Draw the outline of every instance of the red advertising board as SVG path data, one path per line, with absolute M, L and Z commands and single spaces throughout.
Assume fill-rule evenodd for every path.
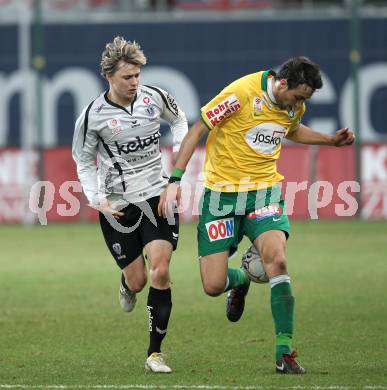
M 387 218 L 387 144 L 371 144 L 362 146 L 362 217 L 365 219 L 374 219 Z
M 16 149 L 4 149 L 0 151 L 0 223 L 17 223 L 38 218 L 37 199 L 41 187 L 45 186 L 45 196 L 44 200 L 47 211 L 45 216 L 48 221 L 94 221 L 98 218 L 96 211 L 87 206 L 87 202 L 81 191 L 81 186 L 77 179 L 76 170 L 69 147 L 44 150 L 44 183 L 39 183 L 37 169 L 38 156 L 34 151 L 27 152 Z M 284 147 L 277 167 L 285 177 L 282 188 L 287 206 L 287 213 L 293 218 L 313 219 L 322 218 L 344 218 L 352 217 L 356 211 L 355 197 L 361 186 L 355 181 L 354 152 L 352 148 L 311 147 L 299 145 Z M 387 144 L 367 144 L 362 147 L 362 182 L 361 187 L 362 215 L 364 219 L 387 218 Z M 202 174 L 205 152 L 202 146 L 195 153 L 189 164 L 182 183 L 183 199 L 180 218 L 184 221 L 196 220 L 198 215 L 198 206 L 203 186 Z M 168 148 L 164 150 L 163 161 L 167 171 L 171 169 L 172 151 Z

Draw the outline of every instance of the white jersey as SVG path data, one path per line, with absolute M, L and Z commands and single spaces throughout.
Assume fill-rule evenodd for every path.
M 137 202 L 159 195 L 168 182 L 168 177 L 163 170 L 161 159 L 160 144 L 160 122 L 161 118 L 167 121 L 170 125 L 173 137 L 173 151 L 177 152 L 188 129 L 187 121 L 184 113 L 177 105 L 172 96 L 162 89 L 151 86 L 140 85 L 135 98 L 131 105 L 126 107 L 121 106 L 109 100 L 107 92 L 102 94 L 85 108 L 76 122 L 72 149 L 73 157 L 76 163 L 78 175 L 85 194 L 91 205 L 97 205 L 101 196 L 106 197 L 110 200 L 126 203 Z

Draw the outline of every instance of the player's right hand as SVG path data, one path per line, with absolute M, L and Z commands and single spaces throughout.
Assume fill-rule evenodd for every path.
M 355 142 L 355 137 L 354 133 L 347 128 L 343 128 L 339 130 L 338 130 L 334 136 L 333 137 L 333 142 L 334 146 L 339 147 L 351 145 Z
M 160 200 L 158 206 L 158 212 L 159 216 L 163 216 L 165 219 L 169 216 L 173 217 L 176 207 L 180 205 L 181 197 L 181 192 L 180 185 L 176 183 L 169 183 L 166 188 L 160 196 Z
M 108 199 L 104 198 L 101 198 L 98 205 L 96 206 L 91 206 L 104 214 L 109 214 L 113 215 L 114 218 L 119 219 L 122 215 L 123 217 L 124 213 L 113 208 L 112 204 L 110 203 Z

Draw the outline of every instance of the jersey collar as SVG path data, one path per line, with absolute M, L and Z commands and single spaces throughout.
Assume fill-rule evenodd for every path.
M 272 92 L 272 78 L 269 78 L 269 76 L 274 76 L 277 74 L 272 70 L 262 71 L 261 82 L 261 88 L 264 93 L 263 96 L 266 95 L 266 99 L 271 101 L 272 103 L 276 104 L 276 101 Z
M 273 85 L 274 79 L 272 78 L 268 78 L 267 81 L 267 93 L 271 101 L 275 104 L 277 104 L 276 99 L 273 93 Z
M 266 70 L 268 71 L 263 71 L 261 79 L 261 89 L 265 92 L 267 92 L 268 81 L 268 77 L 269 75 L 274 76 L 277 74 L 272 70 Z
M 117 108 L 119 108 L 123 110 L 130 115 L 134 114 L 133 113 L 133 109 L 134 103 L 135 102 L 137 98 L 137 93 L 135 96 L 130 106 L 130 112 L 123 106 L 120 105 L 114 102 L 109 99 L 108 94 L 109 91 L 107 90 L 104 95 L 104 97 L 107 103 Z

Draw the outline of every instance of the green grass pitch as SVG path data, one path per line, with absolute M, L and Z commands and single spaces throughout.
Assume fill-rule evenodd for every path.
M 147 288 L 140 294 L 136 309 L 131 314 L 121 313 L 118 300 L 119 271 L 105 246 L 98 225 L 51 225 L 44 227 L 0 226 L 0 390 L 8 385 L 24 385 L 29 388 L 51 385 L 63 385 L 67 388 L 195 388 L 276 388 L 343 387 L 362 388 L 370 386 L 387 387 L 387 222 L 337 221 L 293 222 L 292 236 L 288 244 L 287 254 L 296 302 L 295 346 L 299 353 L 299 361 L 309 370 L 306 376 L 281 376 L 274 373 L 273 325 L 270 310 L 270 289 L 268 285 L 253 285 L 247 298 L 247 306 L 241 321 L 232 325 L 225 317 L 225 296 L 209 298 L 202 291 L 196 253 L 196 227 L 190 224 L 182 225 L 179 247 L 172 260 L 173 310 L 168 334 L 163 349 L 174 372 L 170 375 L 145 373 L 144 364 L 148 340 L 146 305 Z M 240 260 L 232 259 L 236 266 Z

